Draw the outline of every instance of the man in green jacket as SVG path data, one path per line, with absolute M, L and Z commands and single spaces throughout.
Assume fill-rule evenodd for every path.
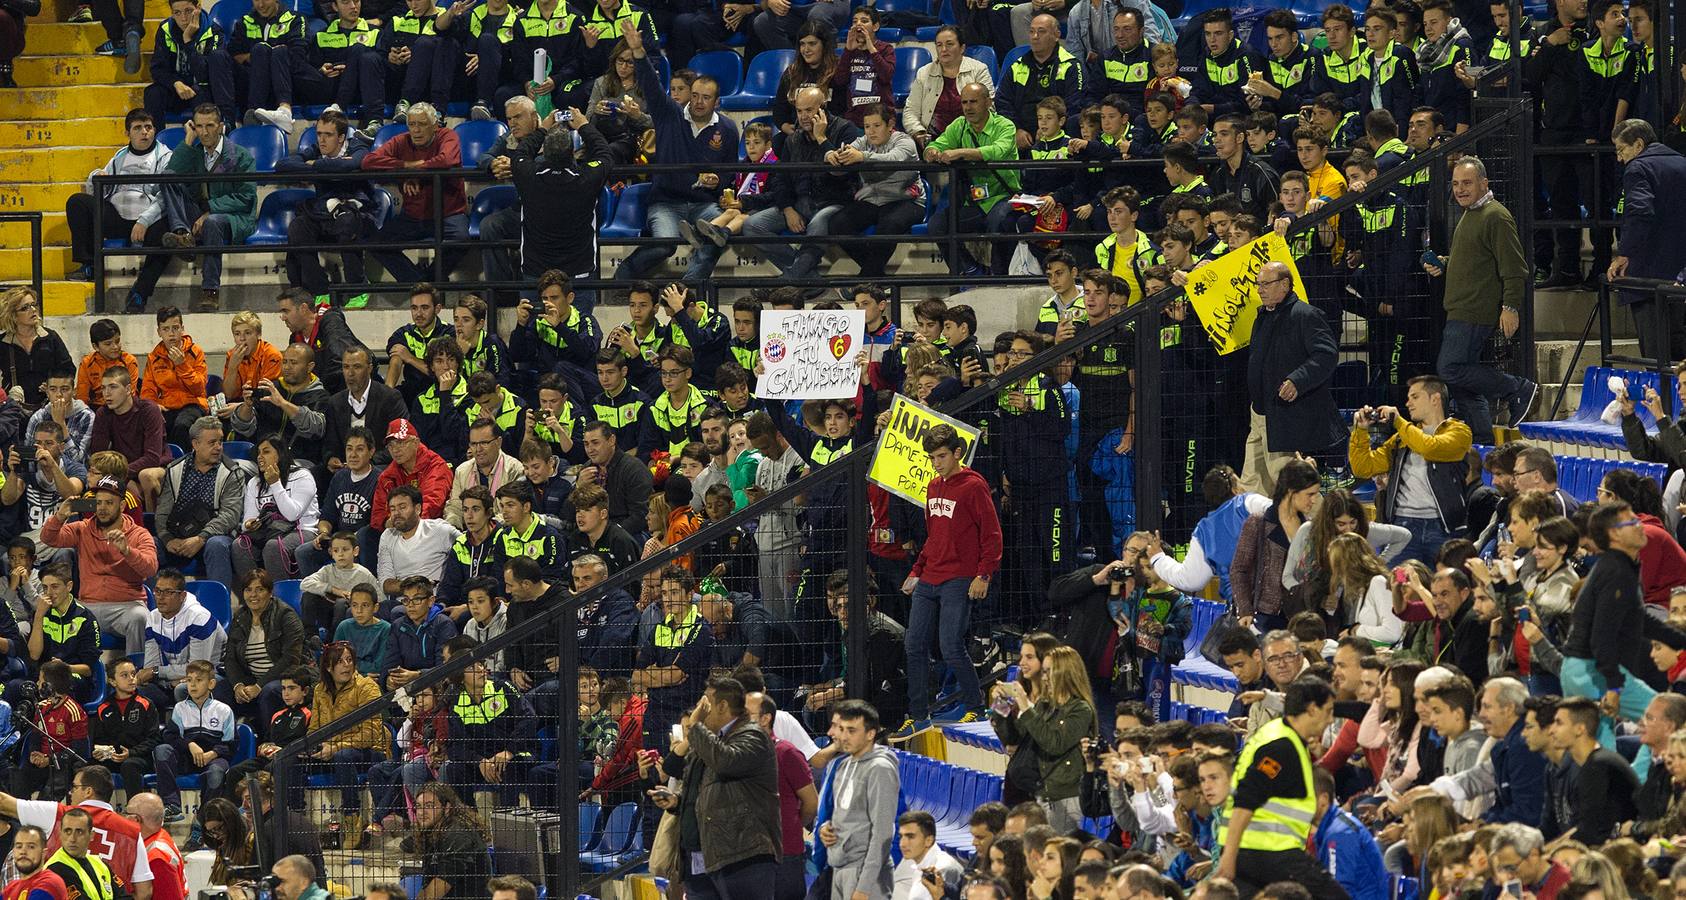
M 995 112 L 988 87 L 972 82 L 960 89 L 962 116 L 952 122 L 925 150 L 925 159 L 929 162 L 951 164 L 959 162 L 992 162 L 1017 159 L 1016 127 L 1012 119 Z M 958 212 L 958 229 L 961 233 L 984 231 L 999 233 L 1004 231 L 1011 212 L 1010 204 L 1003 202 L 1020 189 L 1020 172 L 1015 169 L 982 169 L 962 168 L 955 175 L 955 196 L 964 198 Z M 1012 252 L 1010 244 L 999 244 L 992 254 L 991 274 L 1005 275 Z M 981 276 L 985 271 L 969 251 L 962 246 L 959 251 L 960 275 Z M 936 216 L 930 227 L 933 235 L 947 234 L 951 220 L 945 211 Z M 945 240 L 937 245 L 952 268 L 955 260 L 947 260 L 948 246 Z
M 241 244 L 254 231 L 256 215 L 256 184 L 243 179 L 165 185 L 161 193 L 167 230 L 161 235 L 161 246 L 174 249 Z M 213 103 L 202 103 L 195 109 L 188 142 L 177 150 L 166 169 L 168 174 L 242 174 L 254 171 L 254 161 L 250 151 L 227 140 L 221 113 Z M 172 257 L 167 255 L 148 256 L 129 298 L 130 312 L 144 308 L 147 299 Z M 220 253 L 202 255 L 202 288 L 198 312 L 217 312 L 222 265 Z

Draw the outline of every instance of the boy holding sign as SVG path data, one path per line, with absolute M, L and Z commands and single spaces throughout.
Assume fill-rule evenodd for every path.
M 939 423 L 926 432 L 921 441 L 936 475 L 928 485 L 926 507 L 927 539 L 901 590 L 913 597 L 905 640 L 909 698 L 908 717 L 890 740 L 906 740 L 931 724 L 927 686 L 930 675 L 928 653 L 933 631 L 937 633 L 942 660 L 958 677 L 961 714 L 955 721 L 970 722 L 982 718 L 982 692 L 966 646 L 971 602 L 985 599 L 1002 555 L 1002 533 L 989 486 L 982 476 L 963 464 L 964 441 L 952 426 Z

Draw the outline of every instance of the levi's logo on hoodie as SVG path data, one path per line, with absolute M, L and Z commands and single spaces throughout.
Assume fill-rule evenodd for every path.
M 956 507 L 954 499 L 931 497 L 927 501 L 928 514 L 932 516 L 949 518 L 953 518 Z

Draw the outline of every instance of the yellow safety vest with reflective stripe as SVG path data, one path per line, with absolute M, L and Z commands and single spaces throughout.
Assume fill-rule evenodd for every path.
M 496 31 L 499 44 L 506 44 L 513 41 L 515 24 L 519 11 L 512 7 L 507 8 L 501 16 L 493 19 L 486 5 L 481 5 L 471 12 L 468 23 L 469 34 L 476 38 L 480 37 L 486 27 L 487 20 L 490 18 Z
M 515 427 L 522 407 L 512 393 L 504 390 L 502 403 L 497 411 L 491 417 L 500 433 L 507 432 Z M 466 413 L 467 420 L 470 426 L 485 414 L 476 402 L 468 407 Z
M 1047 299 L 1039 310 L 1038 322 L 1057 323 L 1066 317 L 1073 321 L 1087 322 L 1087 313 L 1084 304 L 1085 293 L 1080 287 L 1069 305 L 1061 300 L 1057 294 Z
M 1338 52 L 1332 49 L 1323 54 L 1323 71 L 1333 82 L 1344 85 L 1353 83 L 1370 73 L 1370 51 L 1361 40 L 1354 38 L 1353 51 L 1350 57 L 1341 57 Z
M 1234 813 L 1234 792 L 1247 772 L 1251 770 L 1254 756 L 1260 747 L 1284 738 L 1288 739 L 1296 750 L 1303 778 L 1304 796 L 1297 798 L 1273 797 L 1256 809 L 1248 827 L 1241 837 L 1241 849 L 1247 850 L 1304 852 L 1316 815 L 1316 802 L 1311 758 L 1300 736 L 1288 724 L 1286 718 L 1278 718 L 1264 725 L 1248 740 L 1238 759 L 1232 779 L 1232 795 L 1225 805 L 1226 818 Z
M 283 38 L 295 27 L 298 17 L 292 11 L 283 9 L 273 22 L 259 25 L 253 13 L 249 13 L 242 17 L 240 23 L 247 38 L 256 41 L 267 41 L 273 38 Z
M 688 608 L 684 618 L 677 626 L 669 624 L 669 620 L 665 616 L 656 627 L 653 634 L 653 644 L 657 647 L 671 649 L 683 647 L 691 641 L 697 632 L 699 613 L 698 609 L 693 602 Z
M 113 881 L 109 868 L 104 861 L 89 853 L 79 859 L 71 857 L 61 846 L 43 865 L 61 864 L 76 874 L 78 883 L 72 887 L 79 887 L 83 900 L 113 900 Z
M 452 711 L 464 725 L 472 726 L 488 724 L 510 709 L 511 703 L 504 687 L 487 679 L 482 688 L 483 695 L 480 701 L 474 701 L 466 690 L 458 691 Z
M 434 383 L 417 397 L 417 406 L 421 413 L 428 415 L 437 415 L 441 410 L 441 402 L 438 392 L 438 384 Z M 451 390 L 453 405 L 460 406 L 467 396 L 466 391 L 466 379 L 459 378 Z
M 342 20 L 336 19 L 325 29 L 316 35 L 317 46 L 322 49 L 343 49 L 353 46 L 374 47 L 378 34 L 378 29 L 368 23 L 366 19 L 359 18 L 354 25 L 347 27 Z M 419 348 L 411 346 L 412 352 L 419 356 L 425 351 L 425 345 Z
M 551 37 L 565 35 L 571 32 L 578 19 L 568 11 L 566 4 L 559 0 L 551 14 L 547 17 L 540 11 L 537 2 L 522 12 L 517 20 L 516 26 L 523 37 L 530 38 Z
M 1582 47 L 1582 54 L 1586 64 L 1594 76 L 1607 79 L 1621 75 L 1630 53 L 1625 39 L 1619 39 L 1615 47 L 1607 52 L 1603 49 L 1603 40 L 1595 40 Z
M 646 13 L 633 7 L 630 2 L 622 2 L 615 16 L 612 20 L 603 14 L 601 6 L 594 4 L 584 22 L 584 26 L 598 29 L 599 41 L 612 41 L 620 39 L 628 28 L 636 29 L 645 24 L 649 24 L 651 33 L 655 33 L 654 23 Z
M 595 420 L 604 422 L 612 428 L 617 430 L 631 426 L 639 419 L 645 401 L 623 388 L 622 396 L 628 398 L 623 402 L 610 398 L 612 404 L 594 403 L 592 409 Z
M 413 13 L 408 12 L 396 17 L 390 22 L 395 33 L 423 36 L 436 35 L 435 20 L 439 14 L 437 10 L 424 20 Z
M 660 434 L 664 445 L 655 449 L 665 449 L 676 459 L 692 438 L 693 428 L 699 424 L 711 395 L 694 385 L 688 385 L 688 395 L 682 407 L 675 407 L 668 392 L 663 392 L 651 404 L 649 410 L 653 423 Z

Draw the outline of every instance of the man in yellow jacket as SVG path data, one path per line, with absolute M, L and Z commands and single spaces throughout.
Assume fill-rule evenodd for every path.
M 1464 422 L 1446 416 L 1450 389 L 1438 376 L 1426 375 L 1409 380 L 1405 416 L 1395 406 L 1365 407 L 1355 413 L 1349 444 L 1349 465 L 1355 477 L 1366 478 L 1386 474 L 1385 484 L 1378 486 L 1377 507 L 1379 520 L 1406 528 L 1412 536 L 1400 559 L 1418 559 L 1432 566 L 1443 542 L 1466 532 L 1467 519 L 1464 497 L 1466 457 L 1471 448 L 1471 430 Z M 1372 428 L 1393 430 L 1378 446 L 1371 447 Z

